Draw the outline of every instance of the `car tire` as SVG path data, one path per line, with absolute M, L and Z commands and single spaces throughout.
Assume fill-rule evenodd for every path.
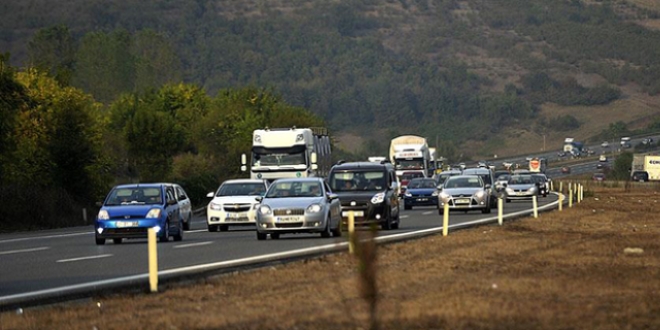
M 507 198 L 506 201 L 506 203 L 510 203 L 511 201 L 512 200 Z
M 122 238 L 113 238 L 113 243 L 116 244 L 121 244 L 123 240 Z
M 225 232 L 228 231 L 229 226 L 227 225 L 221 225 L 220 224 L 219 229 L 221 232 Z
M 192 218 L 192 213 L 188 218 L 183 224 L 183 230 L 189 231 L 190 229 L 191 222 Z
M 169 241 L 169 221 L 166 221 L 165 224 L 165 228 L 163 228 L 163 234 L 159 239 L 160 242 L 164 243 Z
M 392 222 L 391 211 L 389 206 L 386 206 L 388 210 L 387 213 L 387 215 L 384 222 L 382 222 L 381 227 L 384 230 L 392 230 Z
M 95 238 L 95 241 L 96 245 L 104 245 L 106 241 L 106 239 L 100 238 Z
M 218 230 L 218 225 L 208 225 L 208 231 L 211 232 L 217 232 Z
M 332 218 L 328 217 L 326 223 L 326 225 L 324 231 L 321 232 L 321 237 L 324 238 L 329 238 L 332 236 L 332 232 L 330 227 L 331 223 L 331 219 Z
M 183 235 L 184 227 L 183 229 L 184 224 L 181 220 L 180 222 L 178 234 L 173 236 L 174 241 L 182 241 L 183 237 Z
M 261 233 L 257 231 L 256 233 L 258 241 L 259 240 L 266 240 L 267 236 L 267 234 L 263 233 Z
M 280 234 L 278 233 L 271 233 L 270 235 L 271 239 L 278 240 L 280 238 Z

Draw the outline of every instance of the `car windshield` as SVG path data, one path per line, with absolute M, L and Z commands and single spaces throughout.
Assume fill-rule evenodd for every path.
M 468 177 L 470 178 L 462 177 L 450 177 L 445 183 L 445 188 L 476 188 L 483 187 L 483 184 L 479 177 Z
M 509 180 L 508 184 L 533 184 L 534 182 L 532 176 L 528 175 L 513 175 Z
M 163 200 L 160 188 L 154 187 L 133 187 L 131 188 L 118 188 L 111 191 L 107 199 L 106 205 L 110 206 L 115 205 L 147 204 L 162 204 Z
M 408 189 L 423 188 L 436 188 L 436 184 L 434 180 L 430 179 L 426 179 L 420 180 L 416 179 L 411 181 L 410 182 L 407 187 Z
M 216 195 L 217 197 L 230 196 L 240 196 L 259 195 L 263 196 L 265 194 L 266 190 L 265 184 L 260 182 L 258 183 L 226 183 L 222 184 L 218 191 Z
M 320 182 L 316 181 L 286 181 L 284 182 L 276 182 L 271 185 L 268 190 L 265 197 L 270 198 L 306 197 L 322 197 L 322 190 Z
M 454 173 L 448 172 L 450 173 L 442 173 L 438 175 L 437 180 L 437 184 L 439 185 L 444 183 L 449 177 L 454 176 L 460 174 L 458 173 Z
M 386 173 L 383 171 L 346 171 L 344 172 L 335 172 L 330 175 L 329 180 L 330 187 L 334 192 L 362 190 L 363 191 L 383 191 L 387 186 Z

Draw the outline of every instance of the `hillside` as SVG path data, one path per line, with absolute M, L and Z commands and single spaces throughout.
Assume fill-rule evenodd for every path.
M 98 1 L 70 0 L 52 8 L 47 0 L 7 1 L 0 4 L 0 50 L 10 52 L 13 65 L 24 66 L 31 63 L 64 76 L 67 82 L 84 89 L 108 105 L 122 93 L 145 90 L 181 80 L 202 86 L 212 96 L 222 89 L 240 86 L 260 86 L 272 89 L 293 105 L 305 107 L 322 117 L 335 133 L 341 147 L 362 154 L 385 153 L 389 139 L 395 135 L 414 132 L 440 142 L 446 157 L 477 157 L 539 151 L 546 135 L 546 148 L 556 148 L 565 135 L 585 139 L 605 132 L 613 123 L 622 122 L 626 130 L 645 129 L 657 123 L 660 86 L 660 38 L 658 6 L 653 1 L 475 0 L 341 0 L 322 2 L 305 0 L 251 1 L 207 0 Z M 364 143 L 343 143 L 355 136 Z M 53 30 L 57 24 L 66 29 Z

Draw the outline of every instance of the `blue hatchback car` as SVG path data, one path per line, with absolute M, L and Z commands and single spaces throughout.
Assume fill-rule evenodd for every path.
M 409 210 L 413 208 L 413 206 L 438 206 L 438 193 L 436 181 L 431 178 L 415 178 L 409 182 L 403 199 L 404 203 L 404 209 Z
M 121 185 L 114 187 L 107 196 L 95 220 L 95 237 L 97 245 L 103 245 L 107 239 L 112 239 L 115 244 L 121 243 L 124 238 L 147 238 L 148 228 L 155 228 L 160 241 L 166 243 L 171 235 L 176 242 L 182 240 L 184 224 L 175 191 L 177 185 L 166 183 L 141 183 Z

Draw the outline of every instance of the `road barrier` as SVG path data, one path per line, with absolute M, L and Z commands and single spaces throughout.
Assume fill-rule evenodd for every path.
M 500 196 L 498 199 L 498 222 L 500 226 L 503 224 L 503 200 Z
M 148 228 L 148 260 L 150 292 L 154 293 L 158 292 L 158 267 L 157 254 L 156 233 L 154 228 Z
M 538 218 L 538 206 L 537 197 L 536 195 L 532 197 L 533 210 L 533 214 L 534 218 Z
M 564 197 L 563 193 L 560 192 L 558 195 L 559 200 L 558 203 L 558 210 L 561 211 L 562 211 L 563 201 Z
M 447 236 L 448 234 L 448 230 L 449 224 L 448 226 L 449 220 L 449 206 L 447 201 L 444 205 L 443 220 L 443 225 L 442 230 L 443 236 Z

